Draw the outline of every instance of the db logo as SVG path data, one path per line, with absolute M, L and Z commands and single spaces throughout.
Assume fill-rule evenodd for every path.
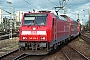
M 36 34 L 37 32 L 36 31 L 32 31 L 31 34 Z

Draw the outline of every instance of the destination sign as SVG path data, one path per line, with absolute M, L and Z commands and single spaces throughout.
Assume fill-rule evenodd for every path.
M 26 17 L 31 16 L 47 16 L 47 14 L 25 14 Z

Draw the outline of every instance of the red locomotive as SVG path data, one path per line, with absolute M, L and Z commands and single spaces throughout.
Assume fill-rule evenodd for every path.
M 68 16 L 64 15 L 58 16 L 55 15 L 49 11 L 40 11 L 36 13 L 34 12 L 35 13 L 30 12 L 28 13 L 24 13 L 24 15 L 22 19 L 22 20 L 21 24 L 22 23 L 20 27 L 19 40 L 19 44 L 20 48 L 26 50 L 25 53 L 34 54 L 32 55 L 41 54 L 46 54 L 52 50 L 52 49 L 56 49 L 57 46 L 61 44 L 61 43 L 67 41 L 65 40 L 69 40 L 72 36 L 73 37 L 77 36 L 80 32 L 80 25 L 76 22 L 71 20 Z

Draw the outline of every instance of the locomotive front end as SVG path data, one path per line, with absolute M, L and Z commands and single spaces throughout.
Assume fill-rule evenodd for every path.
M 48 31 L 46 23 L 48 14 L 42 14 L 34 13 L 30 13 L 28 14 L 24 14 L 24 18 L 22 20 L 22 24 L 20 28 L 19 41 L 19 45 L 20 49 L 24 49 L 22 50 L 26 51 L 27 55 L 29 53 L 30 54 L 34 54 L 34 55 L 38 54 L 42 55 L 40 54 L 47 54 L 48 46 L 49 43 L 48 42 L 47 33 Z

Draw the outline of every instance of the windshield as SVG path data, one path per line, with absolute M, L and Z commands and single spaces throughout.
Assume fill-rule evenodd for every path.
M 24 17 L 24 25 L 46 25 L 47 14 L 25 14 Z

